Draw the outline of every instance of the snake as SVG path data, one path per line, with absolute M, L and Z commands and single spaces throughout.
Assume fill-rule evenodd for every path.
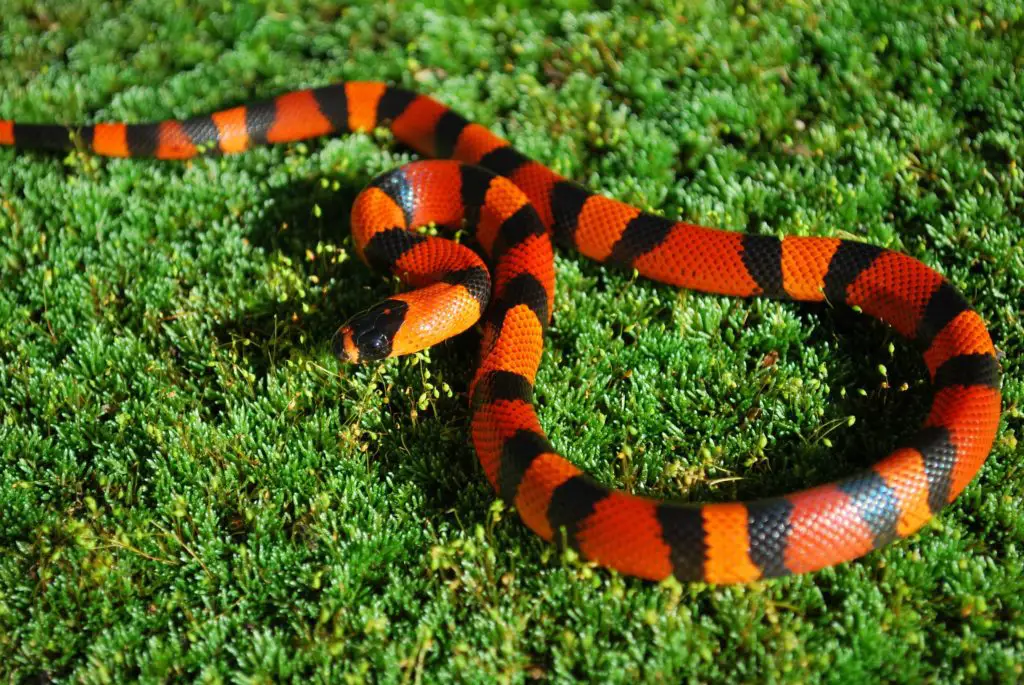
M 480 355 L 468 387 L 471 441 L 485 476 L 501 499 L 541 538 L 577 552 L 585 561 L 643 579 L 730 584 L 809 572 L 852 560 L 915 532 L 963 490 L 983 466 L 996 436 L 1000 415 L 1000 363 L 983 319 L 943 275 L 907 254 L 859 241 L 822 236 L 774 236 L 739 233 L 665 218 L 589 190 L 516 150 L 509 142 L 429 96 L 381 82 L 344 81 L 190 118 L 149 123 L 37 124 L 0 120 L 0 145 L 43 150 L 76 150 L 101 156 L 185 160 L 199 155 L 240 153 L 258 144 L 288 143 L 325 135 L 389 129 L 394 139 L 424 157 L 379 176 L 355 198 L 350 214 L 354 250 L 369 266 L 390 274 L 408 287 L 349 320 L 336 331 L 331 348 L 342 362 L 367 363 L 418 351 L 476 326 L 480 331 Z M 696 503 L 649 498 L 605 486 L 558 453 L 541 426 L 534 405 L 534 384 L 554 303 L 554 245 L 672 286 L 737 297 L 763 297 L 849 307 L 883 322 L 921 349 L 934 395 L 924 425 L 870 467 L 837 481 L 784 495 L 748 501 Z

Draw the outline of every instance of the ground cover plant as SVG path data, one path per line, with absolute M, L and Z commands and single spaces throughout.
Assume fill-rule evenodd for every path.
M 742 587 L 644 583 L 593 568 L 539 540 L 495 500 L 469 445 L 464 395 L 476 346 L 472 335 L 411 358 L 358 369 L 336 364 L 328 340 L 341 319 L 378 300 L 391 286 L 355 260 L 346 227 L 351 198 L 375 175 L 413 157 L 381 131 L 175 164 L 0 150 L 0 673 L 6 682 L 192 679 L 251 682 L 319 678 L 350 681 L 527 680 L 818 682 L 1016 680 L 1024 660 L 1024 470 L 1020 464 L 1024 278 L 1024 11 L 1017 2 L 725 2 L 561 3 L 381 2 L 341 9 L 328 2 L 7 1 L 0 22 L 0 118 L 63 123 L 185 117 L 340 79 L 389 80 L 430 93 L 565 175 L 644 209 L 741 232 L 851 237 L 907 252 L 946 274 L 986 318 L 1002 356 L 1005 417 L 991 457 L 974 484 L 920 534 L 833 570 Z M 540 416 L 555 445 L 602 480 L 649 495 L 717 501 L 779 494 L 847 475 L 883 455 L 922 421 L 930 395 L 920 355 L 888 330 L 848 311 L 678 292 L 563 252 L 557 256 L 558 296 L 537 388 Z

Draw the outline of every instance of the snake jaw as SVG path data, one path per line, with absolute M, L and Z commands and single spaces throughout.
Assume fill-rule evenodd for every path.
M 332 344 L 333 351 L 337 359 L 342 362 L 351 363 L 360 363 L 360 359 L 359 350 L 353 339 L 351 327 L 346 325 L 338 329 L 334 337 Z

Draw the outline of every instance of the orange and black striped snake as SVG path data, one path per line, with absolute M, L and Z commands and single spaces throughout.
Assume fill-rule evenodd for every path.
M 397 140 L 426 156 L 452 161 L 418 161 L 382 175 L 357 197 L 351 213 L 356 252 L 367 262 L 398 277 L 412 289 L 384 301 L 339 328 L 334 349 L 341 359 L 364 363 L 419 350 L 483 321 L 480 359 L 470 386 L 472 441 L 487 477 L 502 499 L 517 509 L 526 525 L 545 539 L 563 541 L 594 562 L 643 578 L 734 583 L 815 570 L 855 558 L 913 532 L 962 491 L 985 462 L 999 424 L 1000 372 L 991 339 L 981 318 L 940 274 L 904 254 L 858 242 L 824 237 L 766 237 L 719 230 L 666 219 L 591 192 L 519 153 L 506 141 L 427 96 L 376 82 L 345 82 L 181 121 L 140 124 L 113 123 L 71 127 L 0 121 L 0 144 L 54 150 L 82 147 L 103 156 L 183 159 L 206 153 L 239 153 L 256 144 L 289 142 L 330 133 L 365 131 L 387 125 Z M 652 500 L 602 486 L 557 453 L 541 428 L 530 399 L 554 298 L 553 240 L 596 260 L 633 269 L 656 281 L 708 292 L 849 305 L 883 321 L 922 347 L 935 395 L 925 425 L 904 444 L 869 469 L 836 482 L 783 496 L 747 502 L 695 505 Z M 431 222 L 472 235 L 465 243 L 425 235 L 415 229 Z

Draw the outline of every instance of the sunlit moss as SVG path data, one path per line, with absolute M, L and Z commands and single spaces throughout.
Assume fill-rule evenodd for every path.
M 139 121 L 188 116 L 343 78 L 386 79 L 429 92 L 577 181 L 663 215 L 761 234 L 839 235 L 903 250 L 942 270 L 990 320 L 1004 368 L 1005 427 L 979 481 L 924 532 L 855 563 L 813 575 L 737 588 L 643 583 L 598 570 L 541 542 L 495 501 L 468 443 L 465 392 L 476 341 L 465 340 L 376 368 L 338 368 L 328 339 L 342 319 L 387 294 L 391 286 L 353 259 L 346 225 L 353 195 L 375 175 L 413 157 L 382 132 L 251 151 L 243 156 L 170 163 L 0 151 L 0 673 L 8 680 L 342 680 L 547 680 L 741 682 L 1014 681 L 1024 660 L 1022 564 L 1024 470 L 1020 469 L 1024 285 L 1022 144 L 1024 15 L 1018 2 L 708 2 L 582 3 L 381 2 L 340 9 L 332 2 L 53 2 L 7 2 L 0 39 L 0 117 L 38 122 Z M 603 481 L 653 495 L 717 501 L 782 493 L 845 475 L 887 452 L 923 418 L 929 394 L 918 354 L 887 331 L 847 312 L 676 291 L 560 253 L 555 317 L 537 387 L 541 418 L 556 446 Z

